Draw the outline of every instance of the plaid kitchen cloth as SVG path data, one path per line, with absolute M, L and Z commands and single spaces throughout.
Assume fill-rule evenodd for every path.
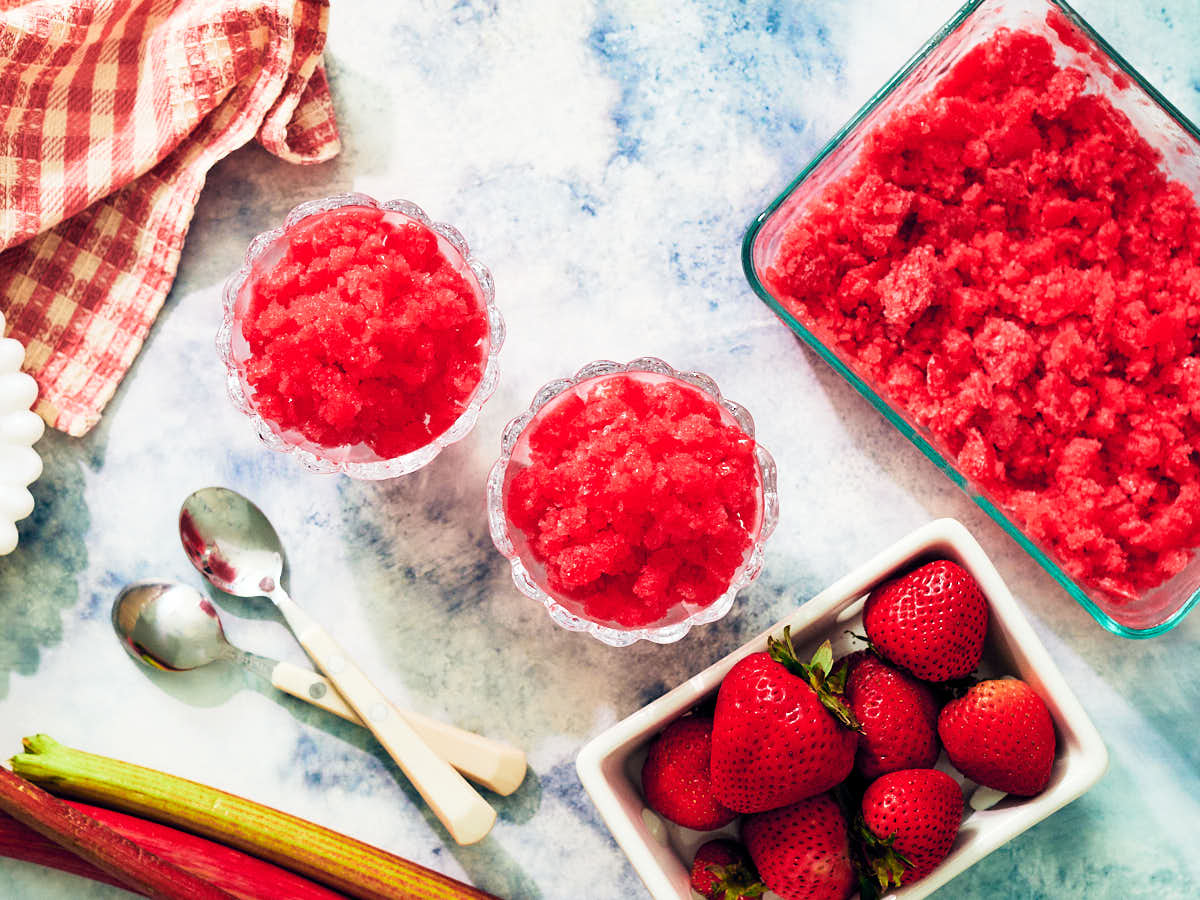
M 169 290 L 196 201 L 210 166 L 253 138 L 282 159 L 297 163 L 317 163 L 337 154 L 340 142 L 321 58 L 329 15 L 328 0 L 0 0 L 0 304 L 14 337 L 26 345 L 26 368 L 41 386 L 36 410 L 51 426 L 78 437 L 91 429 L 139 350 Z

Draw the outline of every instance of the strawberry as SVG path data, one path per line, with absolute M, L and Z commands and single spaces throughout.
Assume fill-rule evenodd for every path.
M 847 824 L 839 805 L 827 794 L 820 794 L 791 805 L 746 817 L 741 826 L 742 839 L 765 885 L 785 900 L 845 900 L 851 896 L 856 886 L 856 875 L 851 861 Z
M 748 814 L 791 804 L 832 788 L 846 778 L 853 766 L 858 724 L 842 699 L 844 668 L 837 677 L 831 676 L 833 661 L 829 642 L 824 643 L 807 666 L 797 659 L 790 638 L 790 629 L 785 628 L 782 640 L 768 638 L 768 650 L 745 657 L 728 672 L 719 689 L 714 715 L 711 767 L 713 788 L 718 800 L 727 807 Z
M 955 780 L 945 773 L 931 768 L 915 768 L 896 771 L 883 775 L 867 788 L 862 801 L 862 819 L 859 830 L 867 878 L 876 881 L 881 890 L 912 883 L 928 875 L 948 854 L 961 822 L 963 810 L 963 794 Z
M 936 560 L 878 587 L 868 596 L 863 613 L 863 624 L 872 645 L 886 659 L 925 681 L 943 682 L 965 677 L 978 666 L 988 625 L 988 604 L 974 578 L 960 566 L 948 560 Z
M 1032 796 L 1043 790 L 1049 781 L 1056 748 L 1056 740 L 1052 718 L 1043 700 L 1028 684 L 1016 678 L 982 681 L 970 688 L 964 696 L 948 703 L 939 715 L 938 731 L 952 764 L 971 780 L 994 789 L 1021 796 Z
M 760 896 L 766 891 L 744 847 L 735 841 L 727 839 L 716 839 L 703 844 L 697 851 L 692 863 L 690 883 L 693 889 L 707 900 L 735 900 Z
M 710 778 L 710 760 L 713 723 L 711 718 L 699 716 L 686 716 L 672 722 L 651 744 L 642 771 L 642 787 L 645 800 L 655 812 L 677 824 L 700 831 L 718 829 L 736 818 L 736 813 L 722 805 L 713 794 Z
M 860 651 L 847 657 L 841 662 L 849 669 L 844 692 L 847 704 L 862 727 L 854 768 L 868 780 L 886 773 L 903 769 L 933 767 L 940 752 L 937 730 L 938 706 L 929 687 L 911 676 L 890 666 L 873 653 Z

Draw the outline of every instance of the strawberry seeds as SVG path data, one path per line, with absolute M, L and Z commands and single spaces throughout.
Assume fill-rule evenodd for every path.
M 805 663 L 798 658 L 787 627 L 780 638 L 769 638 L 767 650 L 744 657 L 729 670 L 717 691 L 711 718 L 705 706 L 673 722 L 651 743 L 643 773 L 643 796 L 648 806 L 672 822 L 706 832 L 725 827 L 740 813 L 741 847 L 724 836 L 701 847 L 692 874 L 704 897 L 754 897 L 769 889 L 785 900 L 846 900 L 859 888 L 881 892 L 927 877 L 951 851 L 963 817 L 965 796 L 956 779 L 934 766 L 944 746 L 950 764 L 974 783 L 1019 796 L 1037 795 L 1049 782 L 1056 749 L 1054 725 L 1045 703 L 1031 686 L 1015 678 L 990 679 L 966 687 L 967 676 L 980 664 L 989 617 L 986 599 L 971 574 L 951 560 L 934 560 L 875 587 L 866 600 L 863 618 L 869 648 L 835 660 L 829 640 Z

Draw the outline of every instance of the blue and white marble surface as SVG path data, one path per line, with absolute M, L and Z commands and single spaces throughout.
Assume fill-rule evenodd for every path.
M 1155 641 L 1122 641 L 1103 630 L 926 459 L 785 329 L 744 283 L 738 252 L 743 229 L 835 130 L 957 6 L 956 0 L 831 0 L 789 3 L 477 0 L 409 3 L 334 0 L 327 58 L 346 149 L 334 163 L 296 169 L 248 146 L 214 168 L 201 199 L 173 291 L 147 345 L 97 429 L 82 441 L 50 433 L 38 445 L 47 465 L 17 553 L 0 560 L 0 757 L 33 733 L 205 781 L 321 822 L 512 899 L 642 897 L 646 893 L 577 783 L 573 758 L 587 739 L 737 646 L 876 551 L 935 516 L 959 517 L 990 553 L 1108 743 L 1111 771 L 1089 794 L 999 850 L 938 893 L 940 898 L 1194 898 L 1200 881 L 1197 718 L 1200 702 L 1200 614 Z M 648 355 L 713 374 L 729 397 L 748 405 L 779 464 L 782 521 L 768 548 L 767 571 L 727 618 L 672 645 L 613 649 L 554 627 L 542 609 L 518 594 L 486 531 L 483 483 L 505 422 L 525 406 L 539 385 L 593 359 Z M 418 201 L 436 218 L 457 224 L 492 271 L 509 329 L 500 386 L 473 433 L 420 473 L 380 485 L 312 475 L 262 448 L 226 398 L 213 345 L 220 287 L 253 235 L 278 223 L 295 203 L 347 189 Z M 125 656 L 110 632 L 109 605 L 124 582 L 157 574 L 200 584 L 173 536 L 178 504 L 193 488 L 224 483 L 255 497 L 276 523 L 289 550 L 294 595 L 328 626 L 396 701 L 528 748 L 532 772 L 519 793 L 495 801 L 501 820 L 485 843 L 456 848 L 366 733 L 221 667 L 190 674 L 147 673 Z M 1195 0 L 1078 0 L 1076 7 L 1187 114 L 1200 119 L 1200 4 Z M 246 647 L 300 663 L 304 657 L 264 602 L 219 599 L 230 637 Z M 85 900 L 127 895 L 27 865 L 0 860 L 0 897 Z

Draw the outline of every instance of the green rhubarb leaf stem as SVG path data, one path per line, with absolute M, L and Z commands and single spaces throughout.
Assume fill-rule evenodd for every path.
M 107 807 L 186 830 L 270 861 L 359 900 L 490 898 L 489 894 L 400 857 L 292 815 L 204 785 L 136 765 L 70 748 L 43 734 L 24 739 L 25 751 L 10 762 L 15 772 L 55 794 Z

